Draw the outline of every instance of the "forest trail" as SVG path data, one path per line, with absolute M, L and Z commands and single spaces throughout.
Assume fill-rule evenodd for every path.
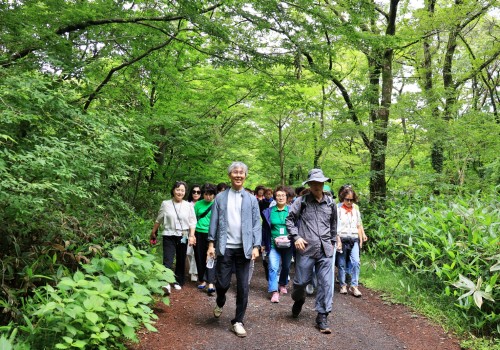
M 255 271 L 250 288 L 249 303 L 245 318 L 246 338 L 239 338 L 230 331 L 230 320 L 234 317 L 235 307 L 235 275 L 223 312 L 219 319 L 214 318 L 212 311 L 215 305 L 215 297 L 210 297 L 205 293 L 198 290 L 195 282 L 188 282 L 181 291 L 172 291 L 170 307 L 160 303 L 155 310 L 159 318 L 155 326 L 159 333 L 140 331 L 140 343 L 128 346 L 130 350 L 200 349 L 238 350 L 249 349 L 297 349 L 388 350 L 404 349 L 413 350 L 460 350 L 460 345 L 457 339 L 423 317 L 416 314 L 406 307 L 385 302 L 378 293 L 359 287 L 363 294 L 362 298 L 356 298 L 351 295 L 340 295 L 336 283 L 332 313 L 328 316 L 332 333 L 328 335 L 321 334 L 315 327 L 314 295 L 308 297 L 301 314 L 297 319 L 292 318 L 291 309 L 293 302 L 289 293 L 281 296 L 279 304 L 272 304 L 268 295 L 262 262 L 259 257 L 255 265 Z

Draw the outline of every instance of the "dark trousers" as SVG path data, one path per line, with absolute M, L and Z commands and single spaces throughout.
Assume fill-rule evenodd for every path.
M 166 268 L 172 269 L 174 257 L 176 262 L 174 271 L 176 278 L 176 283 L 182 286 L 185 282 L 185 266 L 187 247 L 187 243 L 181 243 L 181 236 L 163 236 L 163 263 Z
M 249 286 L 249 269 L 251 260 L 246 258 L 242 248 L 234 249 L 226 248 L 224 256 L 217 256 L 216 273 L 216 289 L 217 295 L 216 302 L 219 307 L 224 307 L 226 300 L 226 294 L 230 286 L 233 266 L 234 263 L 235 269 L 237 286 L 236 303 L 236 311 L 235 318 L 230 322 L 233 324 L 237 322 L 243 322 L 248 302 Z
M 210 284 L 215 283 L 215 264 L 214 268 L 208 269 L 206 266 L 207 253 L 208 245 L 208 233 L 201 233 L 196 231 L 195 234 L 196 240 L 196 244 L 194 248 L 195 254 L 195 258 L 198 274 L 198 278 L 199 282 L 206 282 Z

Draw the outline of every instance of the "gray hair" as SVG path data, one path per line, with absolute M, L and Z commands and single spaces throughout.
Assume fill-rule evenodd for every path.
M 231 174 L 232 171 L 237 168 L 242 168 L 244 171 L 246 177 L 248 174 L 248 167 L 245 163 L 238 161 L 234 161 L 236 162 L 232 162 L 230 166 L 228 168 L 228 175 Z

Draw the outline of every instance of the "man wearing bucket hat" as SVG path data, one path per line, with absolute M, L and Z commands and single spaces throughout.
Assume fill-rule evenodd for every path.
M 314 268 L 316 272 L 318 285 L 315 304 L 315 308 L 317 312 L 316 323 L 321 333 L 331 334 L 327 318 L 332 309 L 333 293 L 333 271 L 335 252 L 335 246 L 341 250 L 341 243 L 336 233 L 337 225 L 337 213 L 333 198 L 323 191 L 325 182 L 331 182 L 330 178 L 325 177 L 321 169 L 312 169 L 308 174 L 308 178 L 303 184 L 309 184 L 310 193 L 295 200 L 289 210 L 289 214 L 286 220 L 286 226 L 290 237 L 293 241 L 296 249 L 295 274 L 293 284 L 292 298 L 294 302 L 292 309 L 292 317 L 297 318 L 301 311 L 306 298 L 306 286 L 311 282 Z

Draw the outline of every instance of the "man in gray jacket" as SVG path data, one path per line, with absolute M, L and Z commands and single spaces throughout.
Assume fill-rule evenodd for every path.
M 237 285 L 236 306 L 236 313 L 235 318 L 231 320 L 233 332 L 240 337 L 246 337 L 246 332 L 243 326 L 243 321 L 248 302 L 249 284 L 249 272 L 250 262 L 258 257 L 261 244 L 261 221 L 257 199 L 245 191 L 243 185 L 248 173 L 248 168 L 243 162 L 233 162 L 228 169 L 228 175 L 231 181 L 231 188 L 219 193 L 213 203 L 208 237 L 209 245 L 207 253 L 209 258 L 217 257 L 216 264 L 216 306 L 213 312 L 215 317 L 219 319 L 226 301 L 226 293 L 230 286 L 233 265 L 235 269 Z
M 331 334 L 327 318 L 332 309 L 333 293 L 333 274 L 335 251 L 335 242 L 340 250 L 342 245 L 336 234 L 337 224 L 337 213 L 333 198 L 323 191 L 324 182 L 332 181 L 323 175 L 322 169 L 312 169 L 308 174 L 308 178 L 303 184 L 309 184 L 310 193 L 295 200 L 290 209 L 286 221 L 286 226 L 290 237 L 293 241 L 296 249 L 295 272 L 292 296 L 294 303 L 292 309 L 292 317 L 297 318 L 301 311 L 306 298 L 306 286 L 311 283 L 314 269 L 316 273 L 318 285 L 315 306 L 317 313 L 316 323 L 321 333 Z

